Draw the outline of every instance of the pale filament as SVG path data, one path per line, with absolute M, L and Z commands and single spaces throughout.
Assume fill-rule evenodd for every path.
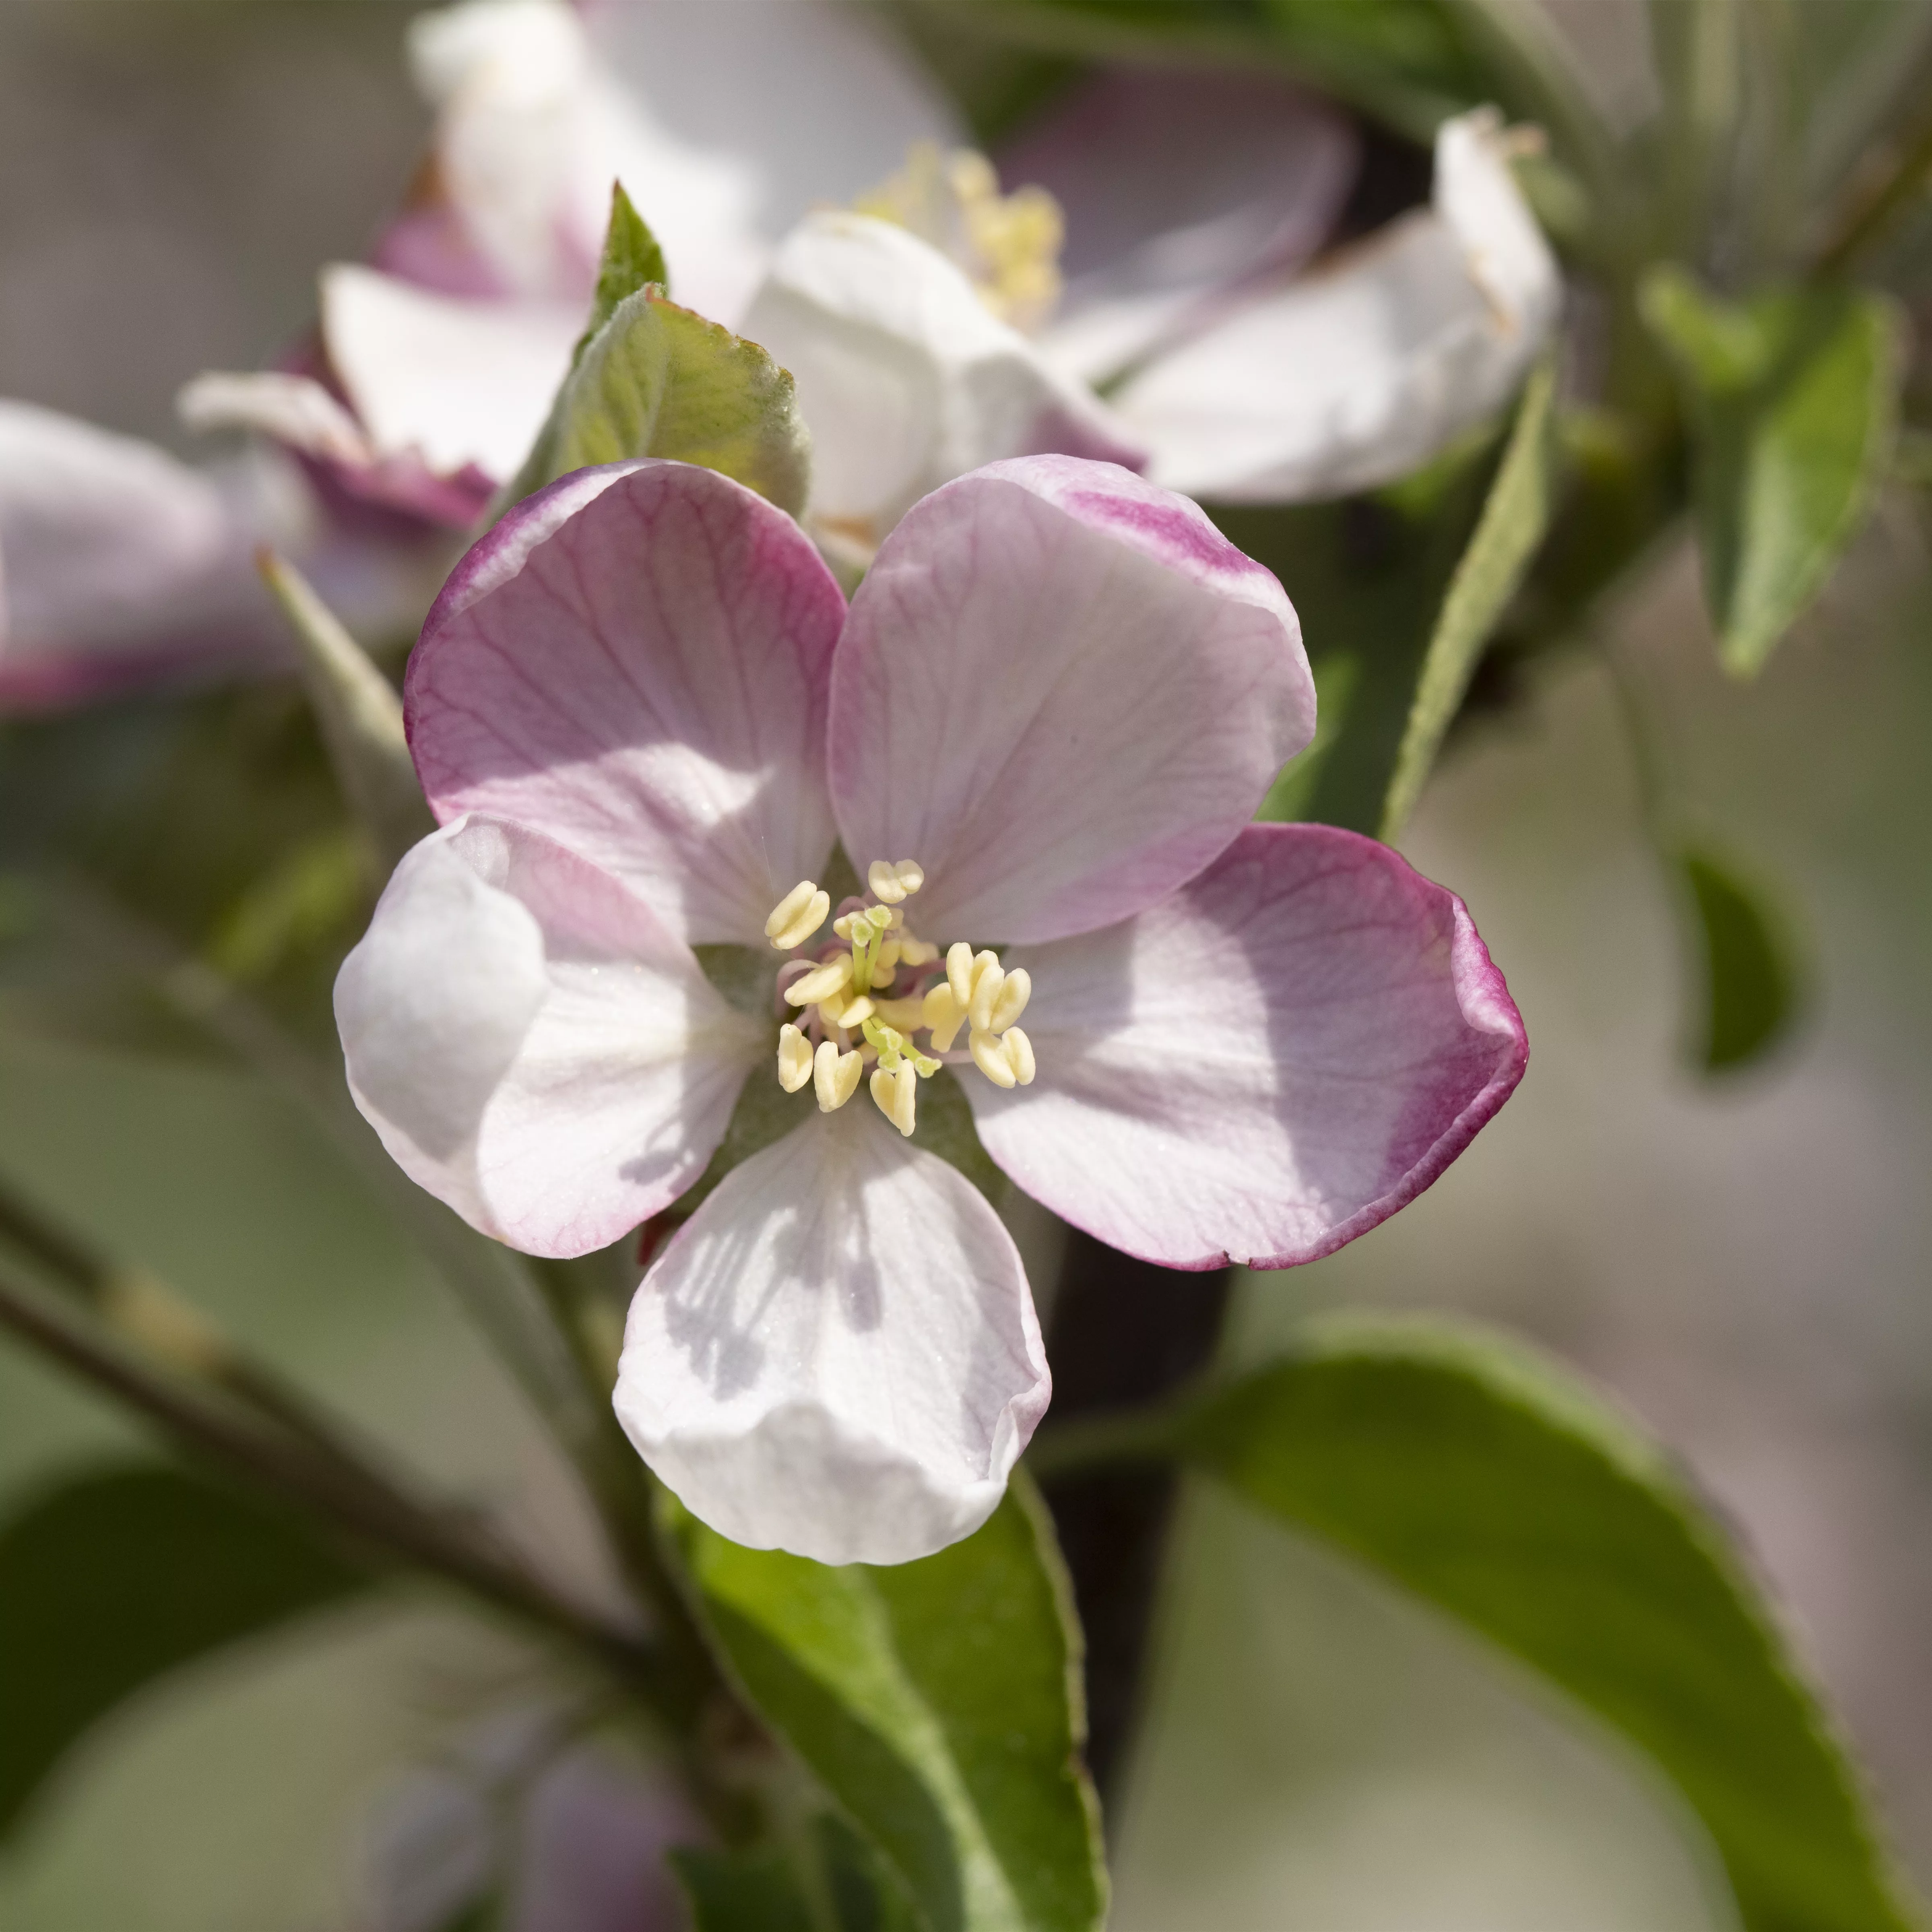
M 1030 976 L 1024 968 L 1006 971 L 994 952 L 959 942 L 948 948 L 940 976 L 939 948 L 914 934 L 901 908 L 925 884 L 924 869 L 914 860 L 875 861 L 867 868 L 870 900 L 850 901 L 832 926 L 838 946 L 823 948 L 818 957 L 793 958 L 779 970 L 782 999 L 799 1016 L 780 1028 L 777 1074 L 785 1091 L 797 1091 L 811 1082 L 821 1112 L 832 1112 L 853 1096 L 864 1068 L 872 1067 L 868 1090 L 881 1112 L 905 1136 L 914 1132 L 918 1082 L 934 1075 L 944 1064 L 971 1064 L 1003 1089 L 1031 1083 L 1036 1068 L 1030 1040 L 1016 1023 L 1030 998 Z M 775 948 L 791 952 L 818 933 L 832 908 L 829 894 L 810 880 L 800 881 L 773 909 L 764 929 Z M 968 1031 L 965 1052 L 954 1051 L 962 1028 Z M 913 1035 L 926 1032 L 930 1051 L 916 1046 Z

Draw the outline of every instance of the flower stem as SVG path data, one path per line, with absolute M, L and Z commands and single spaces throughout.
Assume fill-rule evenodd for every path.
M 1842 273 L 1885 236 L 1915 200 L 1924 196 L 1932 172 L 1932 116 L 1929 116 L 1902 152 L 1896 154 L 1842 216 L 1834 234 L 1820 251 L 1814 265 L 1814 274 L 1824 277 Z
M 534 1260 L 532 1275 L 571 1350 L 580 1378 L 599 1418 L 596 1438 L 582 1465 L 585 1479 L 627 1580 L 649 1611 L 678 1706 L 674 1726 L 686 1774 L 698 1801 L 728 1843 L 757 1836 L 766 1822 L 743 1784 L 718 1764 L 719 1753 L 742 1758 L 746 1745 L 766 1743 L 762 1726 L 725 1679 L 662 1544 L 656 1520 L 656 1482 L 625 1435 L 610 1406 L 622 1342 L 622 1318 L 598 1271 L 609 1257 L 597 1254 L 571 1261 Z
M 1047 1346 L 1054 1375 L 1054 1424 L 1027 1458 L 1052 1508 L 1085 1632 L 1090 1768 L 1104 1799 L 1117 1784 L 1139 1710 L 1147 1646 L 1178 1483 L 1176 1472 L 1160 1464 L 1160 1444 L 1171 1436 L 1177 1412 L 1169 1400 L 1210 1362 L 1220 1344 L 1234 1272 L 1180 1273 L 1131 1258 L 1076 1231 L 1070 1232 Z

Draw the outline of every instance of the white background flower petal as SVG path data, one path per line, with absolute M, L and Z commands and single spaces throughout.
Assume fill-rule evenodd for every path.
M 586 318 L 581 302 L 496 303 L 438 295 L 357 265 L 333 264 L 322 272 L 322 331 L 330 362 L 379 453 L 394 455 L 416 453 L 434 472 L 452 475 L 472 463 L 491 478 L 507 478 L 522 461 L 542 423 Z
M 792 371 L 813 441 L 812 514 L 865 524 L 881 536 L 915 500 L 943 483 L 993 460 L 1047 450 L 1137 462 L 1141 452 L 1084 386 L 1052 370 L 1028 339 L 990 314 L 955 264 L 907 230 L 869 217 L 826 210 L 807 218 L 782 244 L 745 319 L 744 331 Z
M 586 30 L 618 80 L 666 140 L 710 160 L 724 143 L 752 184 L 752 218 L 765 237 L 775 240 L 814 206 L 848 202 L 899 168 L 914 142 L 957 144 L 964 133 L 950 105 L 892 38 L 867 21 L 868 12 L 826 0 L 588 0 Z M 656 209 L 650 179 L 626 176 L 626 184 L 665 244 L 674 278 L 686 273 Z
M 1522 379 L 1554 322 L 1561 293 L 1558 271 L 1510 175 L 1503 136 L 1484 116 L 1448 122 L 1438 138 L 1436 206 L 1399 218 L 1364 244 L 1152 361 L 1114 398 L 1121 419 L 1154 450 L 1149 473 L 1159 482 L 1200 497 L 1232 502 L 1292 501 L 1344 494 L 1383 484 L 1414 469 L 1501 406 Z
M 60 640 L 94 640 L 135 629 L 152 620 L 156 604 L 178 604 L 204 584 L 230 558 L 232 537 L 227 508 L 216 484 L 156 447 L 29 404 L 0 400 L 0 639 L 10 657 Z
M 615 1402 L 626 1430 L 649 1464 L 694 1513 L 720 1532 L 752 1547 L 782 1547 L 827 1563 L 906 1562 L 967 1535 L 991 1512 L 1051 1393 L 1040 1336 L 1018 1251 L 983 1197 L 952 1167 L 898 1136 L 865 1103 L 821 1117 L 800 1094 L 801 1127 L 731 1172 L 653 1267 L 633 1302 Z

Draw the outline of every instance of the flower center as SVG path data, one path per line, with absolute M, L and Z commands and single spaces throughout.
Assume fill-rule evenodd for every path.
M 1003 196 L 996 172 L 986 157 L 971 149 L 944 150 L 928 140 L 913 144 L 903 169 L 854 203 L 855 212 L 904 227 L 951 259 L 968 278 L 983 305 L 994 315 L 1024 332 L 1036 332 L 1050 318 L 1062 292 L 1058 262 L 1064 231 L 1061 209 L 1052 194 L 1038 186 L 1024 186 Z
M 1030 977 L 1023 968 L 1006 972 L 994 952 L 956 942 L 946 952 L 913 934 L 902 908 L 924 884 L 924 870 L 915 861 L 878 861 L 868 868 L 868 895 L 844 902 L 831 927 L 836 939 L 809 956 L 798 952 L 831 913 L 830 896 L 810 880 L 802 881 L 774 908 L 764 929 L 774 947 L 796 955 L 779 969 L 778 989 L 784 1005 L 802 1011 L 780 1028 L 777 1077 L 788 1092 L 813 1082 L 820 1111 L 832 1112 L 850 1098 L 868 1065 L 873 1100 L 904 1136 L 914 1131 L 918 1081 L 932 1077 L 943 1064 L 972 1064 L 1000 1088 L 1030 1084 L 1036 1073 L 1033 1048 L 1017 1022 L 1030 996 Z M 964 1051 L 954 1049 L 962 1028 L 968 1033 Z M 914 1043 L 919 1033 L 927 1035 L 926 1050 Z

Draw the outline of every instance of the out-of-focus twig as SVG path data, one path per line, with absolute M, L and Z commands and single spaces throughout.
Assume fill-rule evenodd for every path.
M 71 880 L 62 882 L 62 901 L 100 950 L 121 958 L 133 973 L 150 982 L 168 1005 L 298 1102 L 355 1166 L 464 1305 L 526 1394 L 574 1457 L 596 1439 L 598 1419 L 586 1402 L 568 1353 L 520 1258 L 464 1226 L 449 1210 L 416 1186 L 391 1161 L 350 1100 L 340 1076 L 291 1039 L 268 1015 L 212 968 L 92 888 Z
M 526 1568 L 486 1525 L 426 1508 L 339 1452 L 318 1456 L 310 1444 L 250 1417 L 209 1394 L 158 1373 L 25 1280 L 14 1266 L 0 1258 L 0 1327 L 149 1421 L 182 1451 L 219 1466 L 230 1478 L 294 1504 L 362 1544 L 379 1559 L 440 1578 L 541 1630 L 567 1639 L 660 1706 L 665 1698 L 659 1654 L 646 1637 L 566 1597 Z

